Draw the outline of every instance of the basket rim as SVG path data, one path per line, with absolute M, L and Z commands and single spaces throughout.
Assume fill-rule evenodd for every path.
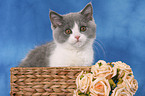
M 91 68 L 91 66 L 73 66 L 71 67 L 13 67 L 10 69 L 11 71 L 15 69 L 76 69 L 81 68 L 79 69 L 86 68 Z

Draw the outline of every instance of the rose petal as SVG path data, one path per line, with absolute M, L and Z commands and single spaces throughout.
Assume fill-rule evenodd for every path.
M 121 87 L 120 89 L 120 87 L 116 87 L 113 91 L 114 92 L 110 95 L 113 96 L 131 96 L 133 95 L 129 92 L 128 91 L 125 87 Z
M 93 94 L 99 95 L 100 94 L 100 95 L 109 96 L 109 92 L 110 92 L 111 88 L 110 88 L 110 85 L 107 79 L 104 78 L 98 78 L 95 81 L 92 82 L 91 86 L 90 86 L 90 91 Z M 103 90 L 103 91 L 99 91 L 99 90 Z M 103 89 L 100 89 L 100 88 L 103 88 Z M 97 86 L 97 84 L 99 85 Z M 98 87 L 98 89 L 96 89 Z M 97 87 L 96 86 L 97 86 Z M 101 87 L 100 87 L 101 86 Z M 103 86 L 103 87 L 102 86 Z M 95 96 L 95 95 L 94 95 Z

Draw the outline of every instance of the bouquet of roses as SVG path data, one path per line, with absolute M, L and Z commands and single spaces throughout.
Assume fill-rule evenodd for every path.
M 126 64 L 121 62 L 121 61 L 109 63 L 104 62 L 106 61 L 101 60 L 96 63 L 96 64 L 91 67 L 91 73 L 82 71 L 77 77 L 76 80 L 77 89 L 74 91 L 74 95 L 72 96 L 133 96 L 137 90 L 138 88 L 138 83 L 136 79 L 134 79 L 134 76 L 132 71 L 129 65 Z

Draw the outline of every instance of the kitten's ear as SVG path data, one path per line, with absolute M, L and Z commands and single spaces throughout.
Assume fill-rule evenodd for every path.
M 88 3 L 85 8 L 81 11 L 81 14 L 85 16 L 87 20 L 92 20 L 93 16 L 93 10 L 92 3 Z
M 53 11 L 50 10 L 49 14 L 50 20 L 53 25 L 55 28 L 62 25 L 63 17 L 57 13 Z

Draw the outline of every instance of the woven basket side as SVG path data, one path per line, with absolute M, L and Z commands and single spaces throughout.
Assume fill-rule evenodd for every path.
M 45 67 L 27 68 L 22 68 L 19 67 L 15 68 L 11 68 L 11 94 L 12 96 L 17 95 L 37 95 L 47 95 L 52 96 L 50 95 L 57 96 L 72 96 L 74 89 L 76 89 L 76 85 L 75 82 L 76 78 L 78 75 L 82 70 L 89 71 L 90 71 L 90 67 Z

